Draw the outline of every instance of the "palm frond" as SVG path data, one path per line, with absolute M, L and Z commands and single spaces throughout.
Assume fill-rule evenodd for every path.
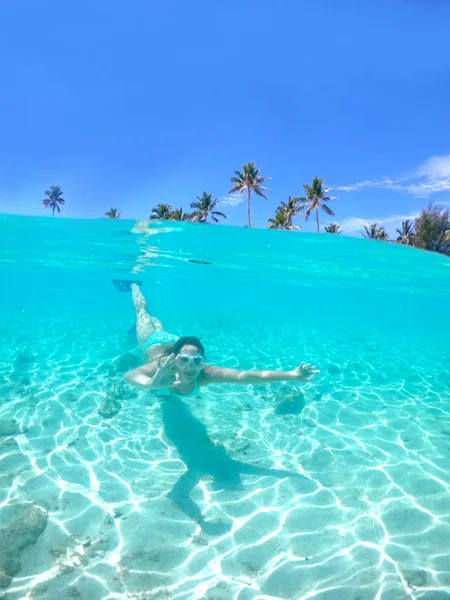
M 370 228 L 364 225 L 364 231 L 360 232 L 364 238 L 377 240 L 384 241 L 389 241 L 389 235 L 386 230 L 381 225 L 379 228 L 377 223 L 374 223 L 370 225 Z
M 376 229 L 376 224 L 372 224 L 370 227 L 370 229 L 366 226 L 364 226 L 364 232 L 361 232 L 362 236 L 368 239 L 373 239 Z
M 317 216 L 317 226 L 319 232 L 318 210 L 321 209 L 329 215 L 333 217 L 335 213 L 325 204 L 333 199 L 333 198 L 327 195 L 332 188 L 324 188 L 323 186 L 324 180 L 315 176 L 312 181 L 311 185 L 307 184 L 303 184 L 303 187 L 306 193 L 306 197 L 299 197 L 298 202 L 300 203 L 299 208 L 300 210 L 307 209 L 304 216 L 306 222 L 309 218 L 312 211 L 317 211 L 316 218 Z
M 324 228 L 327 233 L 338 234 L 340 234 L 341 233 L 340 226 L 339 224 L 331 223 L 329 225 Z
M 307 209 L 305 213 L 305 221 L 307 221 L 308 220 L 311 213 L 313 209 L 314 208 L 312 204 L 310 204 Z
M 46 196 L 41 202 L 42 208 L 52 208 L 52 213 L 53 215 L 56 209 L 60 214 L 60 205 L 64 205 L 65 201 L 62 195 L 63 193 L 60 186 L 52 186 L 44 192 Z
M 149 219 L 154 220 L 164 219 L 165 220 L 169 219 L 172 212 L 172 206 L 167 204 L 159 204 L 152 209 Z
M 228 191 L 229 194 L 239 192 L 243 193 L 242 192 L 246 189 L 246 185 L 243 182 L 239 181 L 240 182 L 236 182 L 234 186 Z
M 250 199 L 253 191 L 256 195 L 267 199 L 265 192 L 271 192 L 268 188 L 263 185 L 264 182 L 269 180 L 272 178 L 260 175 L 260 168 L 256 167 L 256 162 L 248 162 L 242 166 L 242 170 L 235 170 L 233 175 L 230 179 L 232 186 L 228 193 L 230 194 L 234 193 L 248 191 L 248 226 L 251 226 L 250 219 Z
M 112 208 L 107 211 L 104 216 L 109 219 L 118 219 L 120 218 L 122 213 L 116 208 Z
M 268 198 L 263 192 L 262 190 L 267 190 L 267 188 L 260 187 L 257 187 L 253 188 L 253 190 L 255 193 L 257 195 L 261 197 L 262 197 L 267 200 Z
M 213 197 L 212 193 L 203 192 L 202 196 L 197 196 L 197 200 L 189 205 L 196 210 L 192 218 L 197 222 L 202 222 L 207 223 L 210 216 L 214 222 L 218 222 L 218 220 L 214 215 L 226 218 L 225 214 L 219 211 L 214 211 L 214 208 L 219 204 L 219 200 Z
M 320 204 L 321 208 L 330 216 L 335 216 L 335 214 L 327 205 L 323 204 Z

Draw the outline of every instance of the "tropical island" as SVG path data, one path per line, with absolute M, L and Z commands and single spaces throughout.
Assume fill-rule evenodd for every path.
M 365 226 L 361 234 L 364 238 L 386 242 L 391 242 L 450 255 L 450 211 L 439 204 L 429 202 L 414 220 L 410 219 L 401 222 L 396 230 L 398 236 L 392 240 L 385 228 L 375 223 Z M 304 196 L 289 196 L 287 200 L 280 203 L 272 217 L 268 219 L 266 228 L 301 232 L 302 228 L 298 223 L 294 224 L 294 219 L 303 218 L 306 222 L 314 213 L 317 234 L 321 232 L 320 223 L 320 213 L 323 212 L 330 217 L 336 216 L 329 204 L 334 198 L 329 195 L 332 188 L 324 186 L 324 180 L 314 176 L 311 185 L 303 184 Z M 151 209 L 149 220 L 181 221 L 205 224 L 211 223 L 219 223 L 221 219 L 226 219 L 225 213 L 217 209 L 221 201 L 212 194 L 204 191 L 189 205 L 193 212 L 185 212 L 182 207 L 174 208 L 169 204 L 159 204 Z M 272 178 L 262 175 L 255 162 L 248 162 L 229 179 L 232 185 L 229 194 L 245 194 L 247 201 L 247 222 L 245 227 L 252 227 L 251 215 L 252 197 L 268 198 L 269 189 L 264 184 Z M 61 212 L 61 206 L 66 205 L 61 186 L 52 186 L 45 192 L 45 198 L 40 202 L 43 208 L 52 210 L 52 216 Z M 339 223 L 332 222 L 322 228 L 325 233 L 337 235 L 344 233 Z M 111 208 L 103 214 L 105 219 L 121 219 L 122 211 L 117 208 Z

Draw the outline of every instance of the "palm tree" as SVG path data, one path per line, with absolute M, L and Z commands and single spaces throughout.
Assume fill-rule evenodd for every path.
M 401 244 L 408 245 L 414 245 L 414 224 L 411 220 L 407 219 L 406 221 L 402 221 L 402 229 L 395 229 L 399 235 L 396 241 Z
M 105 217 L 108 219 L 120 219 L 122 213 L 116 208 L 111 208 L 110 210 L 105 213 Z
M 60 213 L 60 209 L 59 205 L 64 205 L 65 201 L 62 197 L 63 192 L 59 186 L 51 186 L 50 189 L 44 192 L 46 196 L 41 202 L 42 208 L 52 208 L 52 215 L 53 217 L 56 209 Z
M 192 214 L 183 212 L 183 208 L 181 208 L 173 210 L 169 218 L 170 220 L 181 221 L 190 221 L 192 218 Z
M 298 198 L 293 198 L 289 196 L 289 197 L 287 202 L 282 202 L 279 208 L 284 212 L 287 218 L 288 224 L 287 228 L 292 229 L 302 229 L 297 226 L 293 226 L 292 222 L 294 217 L 300 215 L 303 208 L 299 203 Z
M 155 220 L 166 220 L 170 219 L 170 216 L 172 212 L 172 207 L 167 204 L 159 204 L 154 208 L 153 208 L 151 213 L 148 219 Z
M 298 199 L 289 197 L 287 202 L 282 202 L 280 206 L 276 210 L 274 218 L 269 218 L 267 228 L 295 230 L 301 230 L 302 227 L 294 226 L 292 222 L 294 217 L 300 214 L 301 208 L 298 203 Z
M 204 223 L 208 223 L 209 216 L 216 223 L 220 220 L 216 217 L 221 217 L 226 219 L 226 215 L 221 212 L 213 210 L 219 203 L 219 199 L 214 199 L 212 194 L 210 194 L 203 192 L 202 196 L 197 198 L 196 202 L 191 203 L 191 208 L 195 209 L 195 211 L 193 219 L 200 222 Z
M 450 229 L 445 232 L 445 241 L 446 241 L 450 242 Z
M 327 195 L 332 188 L 323 189 L 324 180 L 317 177 L 313 177 L 312 186 L 305 184 L 303 186 L 306 192 L 307 196 L 306 198 L 298 198 L 298 201 L 302 202 L 301 209 L 306 207 L 305 217 L 305 221 L 307 221 L 312 210 L 316 211 L 316 216 L 317 232 L 319 233 L 320 229 L 319 222 L 319 208 L 325 211 L 329 216 L 334 216 L 334 213 L 325 203 L 333 199 Z
M 389 237 L 388 233 L 382 226 L 378 227 L 376 223 L 370 225 L 370 228 L 364 226 L 365 231 L 361 232 L 364 238 L 384 241 L 388 241 Z
M 330 225 L 329 226 L 324 228 L 327 233 L 334 234 L 340 234 L 343 232 L 342 231 L 339 224 L 330 223 Z
M 262 185 L 266 181 L 271 179 L 271 177 L 263 176 L 260 175 L 260 168 L 257 168 L 255 162 L 250 162 L 242 166 L 242 171 L 236 170 L 234 172 L 234 176 L 229 179 L 233 185 L 232 189 L 228 193 L 242 192 L 247 191 L 248 227 L 251 227 L 251 193 L 253 192 L 257 195 L 267 199 L 267 196 L 263 193 L 270 190 Z
M 275 213 L 274 217 L 268 219 L 268 223 L 266 228 L 277 229 L 287 229 L 288 227 L 286 214 L 278 208 Z

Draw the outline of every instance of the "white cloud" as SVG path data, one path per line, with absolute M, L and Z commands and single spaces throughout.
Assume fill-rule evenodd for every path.
M 352 192 L 357 191 L 368 188 L 389 188 L 395 185 L 394 181 L 387 179 L 382 180 L 369 180 L 343 186 L 337 186 L 333 189 L 337 189 L 346 192 Z
M 335 189 L 347 192 L 359 191 L 368 188 L 389 189 L 396 192 L 405 192 L 415 196 L 426 197 L 434 193 L 450 191 L 450 155 L 444 155 L 429 158 L 421 165 L 408 174 L 401 176 L 386 178 L 375 180 L 369 180 L 348 185 L 338 186 Z
M 360 232 L 364 227 L 373 223 L 377 223 L 378 226 L 383 226 L 388 230 L 391 228 L 395 228 L 400 226 L 402 221 L 415 219 L 420 213 L 418 211 L 408 215 L 393 215 L 385 217 L 372 217 L 368 218 L 350 217 L 339 223 L 344 233 Z
M 223 205 L 227 206 L 234 207 L 238 205 L 243 202 L 246 198 L 244 194 L 238 193 L 239 194 L 234 194 L 220 198 L 220 203 Z

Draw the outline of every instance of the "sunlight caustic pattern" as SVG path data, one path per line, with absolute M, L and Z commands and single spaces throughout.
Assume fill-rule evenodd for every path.
M 396 344 L 387 345 L 383 330 L 356 328 L 347 322 L 328 324 L 293 318 L 261 323 L 256 305 L 252 320 L 230 311 L 231 295 L 214 315 L 195 317 L 191 304 L 166 318 L 184 330 L 189 326 L 207 343 L 208 355 L 227 366 L 287 368 L 305 357 L 320 365 L 321 376 L 307 385 L 290 385 L 207 388 L 196 398 L 162 400 L 127 386 L 122 375 L 141 361 L 133 339 L 127 333 L 132 312 L 124 309 L 129 299 L 109 286 L 103 298 L 104 314 L 70 305 L 70 316 L 45 314 L 36 309 L 24 317 L 11 311 L 1 328 L 0 433 L 0 584 L 5 600 L 71 598 L 95 600 L 143 599 L 254 600 L 258 599 L 433 600 L 450 597 L 450 565 L 448 549 L 450 530 L 450 357 L 440 340 L 424 346 L 419 327 L 413 345 L 406 331 L 399 334 Z M 163 294 L 173 277 L 169 262 L 160 270 L 153 294 Z M 202 527 L 192 517 L 193 511 L 204 519 Z M 139 247 L 133 264 L 146 254 Z M 154 268 L 144 274 L 152 282 Z M 207 300 L 206 286 L 200 295 Z

